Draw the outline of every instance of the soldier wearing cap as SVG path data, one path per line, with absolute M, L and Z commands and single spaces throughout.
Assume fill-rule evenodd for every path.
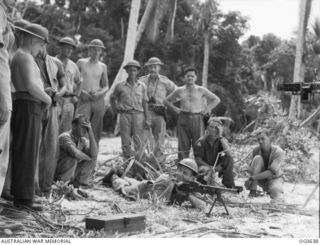
M 220 100 L 217 96 L 207 89 L 201 86 L 196 85 L 195 83 L 197 79 L 197 70 L 193 67 L 189 67 L 184 70 L 184 79 L 185 85 L 176 89 L 176 90 L 167 97 L 164 103 L 179 115 L 178 120 L 178 152 L 179 150 L 178 158 L 181 159 L 189 157 L 190 147 L 194 148 L 196 142 L 204 133 L 204 129 L 203 116 L 211 112 L 220 102 Z M 177 102 L 180 101 L 180 109 L 172 104 Z M 204 103 L 205 100 L 209 103 Z
M 195 161 L 189 158 L 185 158 L 178 163 L 178 167 L 175 176 L 170 176 L 166 174 L 161 175 L 155 180 L 153 191 L 157 195 L 158 199 L 163 200 L 169 204 L 178 203 L 176 204 L 181 204 L 186 201 L 189 201 L 193 207 L 200 209 L 205 209 L 206 203 L 197 196 L 197 193 L 187 193 L 179 190 L 178 185 L 180 183 L 187 183 L 195 181 L 198 173 L 198 167 Z
M 114 91 L 112 95 L 112 98 L 115 104 L 114 106 L 120 114 L 120 124 L 119 122 L 122 147 L 123 154 L 124 158 L 129 158 L 134 155 L 131 145 L 133 139 L 135 151 L 138 151 L 144 139 L 144 126 L 147 127 L 149 120 L 147 101 L 148 101 L 146 88 L 145 84 L 138 80 L 137 76 L 139 71 L 141 67 L 138 61 L 133 60 L 128 62 L 124 67 L 124 68 L 128 74 L 127 80 L 120 83 L 116 86 Z
M 10 123 L 12 107 L 12 103 L 10 83 L 10 78 L 11 74 L 9 64 L 9 51 L 14 41 L 14 37 L 9 24 L 6 13 L 7 7 L 14 1 L 4 0 L 0 0 L 0 152 L 0 194 L 2 193 L 7 171 L 9 160 L 10 131 Z
M 99 146 L 103 125 L 103 118 L 105 111 L 105 106 L 104 97 L 108 89 L 108 75 L 107 66 L 99 60 L 103 50 L 106 49 L 102 41 L 98 39 L 93 39 L 88 46 L 89 58 L 79 59 L 77 62 L 83 81 L 77 110 L 75 114 L 82 114 L 86 115 L 90 119 L 97 144 Z
M 229 188 L 234 188 L 235 186 L 233 172 L 233 160 L 231 151 L 228 145 L 227 141 L 223 136 L 222 122 L 218 119 L 214 118 L 210 118 L 206 130 L 206 135 L 202 136 L 196 143 L 194 149 L 194 156 L 197 163 L 199 167 L 199 174 L 201 177 L 197 179 L 204 184 L 204 177 L 209 174 L 209 170 L 215 167 L 214 171 L 218 172 L 220 177 L 222 175 L 222 184 Z
M 12 188 L 11 192 L 14 197 L 14 205 L 19 206 L 26 206 L 30 208 L 38 209 L 39 207 L 33 205 L 33 201 L 35 190 L 35 181 L 36 167 L 38 159 L 41 135 L 43 110 L 50 107 L 52 99 L 44 90 L 44 88 L 39 69 L 33 58 L 43 49 L 46 41 L 47 30 L 42 26 L 35 24 L 31 24 L 21 31 L 21 43 L 12 60 L 11 66 L 12 74 L 12 81 L 16 90 L 15 95 L 15 100 L 13 104 L 13 110 L 11 127 L 13 139 L 12 144 Z
M 60 111 L 59 120 L 60 118 L 59 129 L 59 134 L 63 133 L 63 132 L 71 130 L 71 126 L 74 115 L 75 104 L 78 102 L 78 97 L 80 96 L 81 82 L 80 72 L 77 66 L 70 58 L 74 49 L 76 49 L 76 44 L 74 40 L 70 37 L 64 37 L 59 40 L 60 54 L 56 56 L 63 64 L 66 80 L 66 93 L 63 98 L 59 104 Z
M 57 105 L 62 99 L 66 91 L 66 79 L 64 70 L 61 61 L 54 57 L 47 54 L 47 50 L 46 45 L 44 45 L 42 51 L 34 58 L 39 68 L 45 91 L 52 99 L 52 105 L 45 111 L 43 119 L 42 140 L 41 140 L 39 160 L 38 172 L 38 177 L 36 185 L 37 193 L 41 192 L 47 194 L 50 192 L 56 167 L 58 156 L 58 146 L 59 126 L 58 109 Z M 46 40 L 49 41 L 49 34 L 47 30 L 46 35 Z
M 171 93 L 176 89 L 176 85 L 170 80 L 165 76 L 159 74 L 161 67 L 163 64 L 160 59 L 156 57 L 151 57 L 145 65 L 148 69 L 149 74 L 138 79 L 146 84 L 147 89 L 147 93 L 149 101 L 148 103 L 149 111 L 150 115 L 151 131 L 153 135 L 155 149 L 154 150 L 154 154 L 158 159 L 164 152 L 164 144 L 166 129 L 166 109 L 163 103 L 164 99 Z

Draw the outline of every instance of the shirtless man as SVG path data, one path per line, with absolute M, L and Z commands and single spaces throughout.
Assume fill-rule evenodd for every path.
M 176 89 L 176 90 L 167 97 L 164 103 L 179 115 L 178 122 L 178 149 L 179 153 L 178 156 L 179 160 L 189 157 L 190 147 L 191 145 L 193 148 L 196 142 L 204 133 L 203 114 L 211 113 L 212 109 L 216 107 L 220 103 L 220 99 L 214 94 L 207 89 L 201 86 L 196 85 L 195 83 L 197 79 L 197 70 L 192 67 L 188 67 L 184 72 L 185 85 Z M 173 105 L 173 103 L 177 102 L 180 101 L 180 109 Z M 205 98 L 209 104 L 205 107 L 203 102 L 204 102 Z
M 39 69 L 33 58 L 38 54 L 45 44 L 46 40 L 46 34 L 47 30 L 42 26 L 35 24 L 29 24 L 21 36 L 22 40 L 19 48 L 16 52 L 12 60 L 11 68 L 12 72 L 12 81 L 16 90 L 15 95 L 15 100 L 13 104 L 13 110 L 11 127 L 13 139 L 12 146 L 12 188 L 11 192 L 14 197 L 14 206 L 33 208 L 31 209 L 39 210 L 41 207 L 33 205 L 33 201 L 35 189 L 35 178 L 36 166 L 38 158 L 41 134 L 43 109 L 49 108 L 51 104 L 51 97 L 45 93 Z
M 89 47 L 89 58 L 79 59 L 77 63 L 83 80 L 82 84 L 82 88 L 76 114 L 83 114 L 87 116 L 90 120 L 95 138 L 98 146 L 101 136 L 102 129 L 103 123 L 103 118 L 105 110 L 104 96 L 108 90 L 108 81 L 107 66 L 99 61 L 100 56 L 102 52 L 105 47 L 102 41 L 98 39 L 95 39 L 90 42 Z

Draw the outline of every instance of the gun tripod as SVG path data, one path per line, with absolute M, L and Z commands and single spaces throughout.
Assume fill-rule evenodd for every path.
M 223 206 L 225 210 L 227 215 L 229 215 L 229 213 L 226 205 L 222 197 L 221 192 L 222 191 L 217 191 L 216 193 L 216 197 L 209 211 L 206 215 L 208 217 L 210 217 L 212 210 L 218 200 L 221 204 L 222 203 Z

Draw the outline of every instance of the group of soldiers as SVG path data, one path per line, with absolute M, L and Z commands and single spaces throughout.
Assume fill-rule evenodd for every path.
M 102 130 L 105 107 L 104 97 L 108 90 L 108 81 L 107 66 L 99 60 L 105 46 L 101 40 L 95 39 L 88 44 L 88 58 L 81 58 L 75 64 L 70 58 L 77 46 L 75 40 L 69 37 L 64 37 L 59 40 L 60 53 L 54 58 L 45 51 L 50 38 L 46 27 L 21 19 L 12 24 L 6 18 L 6 5 L 10 4 L 10 0 L 0 0 L 0 159 L 0 191 L 5 199 L 12 200 L 17 207 L 41 210 L 41 206 L 35 204 L 35 195 L 48 195 L 53 182 L 58 180 L 68 182 L 76 188 L 89 188 L 94 173 Z M 166 128 L 166 112 L 168 108 L 178 115 L 178 179 L 187 182 L 196 179 L 205 183 L 207 174 L 213 166 L 223 179 L 222 183 L 229 188 L 235 188 L 233 173 L 233 159 L 227 141 L 223 136 L 222 122 L 214 118 L 209 119 L 207 129 L 202 118 L 209 113 L 220 103 L 220 99 L 206 88 L 196 85 L 198 72 L 193 66 L 183 70 L 184 86 L 178 87 L 165 76 L 159 75 L 163 64 L 159 58 L 153 56 L 144 64 L 148 69 L 148 75 L 139 78 L 140 64 L 137 60 L 128 61 L 124 68 L 129 76 L 126 80 L 116 85 L 111 100 L 118 113 L 123 157 L 127 159 L 135 155 L 147 137 L 152 137 L 154 142 L 154 154 L 157 159 L 163 159 Z M 278 198 L 282 192 L 281 169 L 284 153 L 280 148 L 272 145 L 267 134 L 263 132 L 258 135 L 259 146 L 253 150 L 253 158 L 250 168 L 250 178 L 244 183 L 252 196 L 258 196 L 257 185 L 262 186 L 265 191 L 269 192 L 272 198 Z M 169 191 L 168 198 L 172 199 L 172 193 L 180 193 L 168 178 L 161 176 L 154 189 Z M 193 203 L 200 203 L 191 195 L 182 195 Z M 194 160 L 189 158 L 191 146 L 194 153 Z

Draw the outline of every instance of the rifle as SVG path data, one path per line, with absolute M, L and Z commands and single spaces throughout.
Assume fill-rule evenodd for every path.
M 310 96 L 316 93 L 320 93 L 320 81 L 314 81 L 310 83 L 303 83 L 305 82 L 299 83 L 287 83 L 279 84 L 277 88 L 278 90 L 283 91 L 291 92 L 294 95 L 300 95 L 301 101 L 303 103 L 307 103 L 312 97 Z
M 229 213 L 225 203 L 222 197 L 222 192 L 227 192 L 236 194 L 242 192 L 243 188 L 241 187 L 235 188 L 235 189 L 205 185 L 201 184 L 197 182 L 192 182 L 188 183 L 179 183 L 178 185 L 178 189 L 185 192 L 191 193 L 195 192 L 203 194 L 217 195 L 209 211 L 206 215 L 209 217 L 212 211 L 212 210 L 218 200 L 223 205 L 227 215 L 229 215 Z

